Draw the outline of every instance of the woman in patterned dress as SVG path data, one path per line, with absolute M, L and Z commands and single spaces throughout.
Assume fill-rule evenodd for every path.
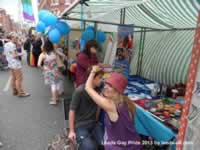
M 52 43 L 47 39 L 45 43 L 43 48 L 44 50 L 44 52 L 40 54 L 38 64 L 39 67 L 42 68 L 44 76 L 45 84 L 50 85 L 51 87 L 52 100 L 50 102 L 51 105 L 55 105 L 59 102 L 59 98 L 60 82 L 62 80 L 62 76 L 60 72 L 59 73 L 58 65 L 56 59 L 56 51 L 54 51 L 54 48 Z M 63 55 L 59 53 L 59 55 L 62 55 L 64 57 Z M 43 61 L 43 65 L 42 67 L 42 63 Z

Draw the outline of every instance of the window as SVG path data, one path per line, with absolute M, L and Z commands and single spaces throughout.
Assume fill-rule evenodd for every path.
M 58 5 L 59 4 L 59 0 L 53 0 L 51 1 L 52 3 L 50 4 L 54 5 Z
M 72 0 L 65 0 L 65 4 L 68 5 L 70 5 L 72 2 Z

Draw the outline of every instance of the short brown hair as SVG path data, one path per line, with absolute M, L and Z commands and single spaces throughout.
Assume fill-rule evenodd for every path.
M 83 52 L 90 57 L 91 55 L 90 49 L 93 47 L 94 48 L 98 50 L 98 44 L 96 40 L 89 40 L 85 45 Z
M 102 70 L 98 71 L 95 73 L 94 79 L 95 78 L 98 76 L 103 76 L 104 75 L 104 71 Z M 92 67 L 89 67 L 87 71 L 87 77 L 89 77 L 91 70 L 92 72 Z

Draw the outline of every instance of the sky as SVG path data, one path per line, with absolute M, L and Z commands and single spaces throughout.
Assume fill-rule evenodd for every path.
M 6 10 L 7 14 L 11 15 L 11 19 L 12 17 L 15 21 L 19 21 L 18 17 L 19 19 L 19 12 L 20 10 L 18 6 L 20 4 L 18 4 L 20 0 L 0 0 L 0 8 L 4 8 Z
M 12 18 L 16 21 L 22 21 L 23 16 L 22 15 L 22 8 L 21 10 L 19 6 L 21 6 L 21 0 L 0 0 L 0 8 L 4 8 L 6 10 L 7 14 L 11 15 L 11 19 Z M 37 15 L 37 4 L 36 0 L 35 0 L 33 4 L 33 6 L 36 6 L 34 7 L 33 7 L 35 15 Z

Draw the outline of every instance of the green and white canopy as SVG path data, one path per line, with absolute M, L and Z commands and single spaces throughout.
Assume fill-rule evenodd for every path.
M 125 7 L 125 24 L 133 24 L 136 26 L 146 27 L 158 29 L 186 29 L 195 28 L 196 26 L 198 11 L 200 7 L 200 0 L 90 0 L 88 3 L 90 7 L 84 6 L 84 19 L 108 22 L 115 23 L 120 23 L 120 19 L 121 9 Z M 167 31 L 147 32 L 146 35 L 144 47 L 143 61 L 141 67 L 142 72 L 141 73 L 142 76 L 159 82 L 172 85 L 178 82 L 186 83 L 191 56 L 195 30 L 178 30 L 174 31 Z M 137 69 L 138 59 L 139 54 L 140 32 L 136 32 L 134 35 L 134 53 L 131 64 L 131 73 L 135 74 Z M 63 14 L 64 16 L 68 15 L 68 17 L 80 19 L 81 16 L 80 11 L 81 10 L 80 5 L 78 5 L 70 11 Z M 98 28 L 100 28 L 106 31 L 117 31 L 117 26 L 106 25 L 102 24 L 98 24 Z
M 89 7 L 84 5 L 83 13 L 84 19 L 93 20 L 103 21 L 116 23 L 120 23 L 120 11 L 122 8 L 126 8 L 125 19 L 125 24 L 133 24 L 137 26 L 149 27 L 154 28 L 160 29 L 181 28 L 195 28 L 196 24 L 197 17 L 200 0 L 90 0 L 88 3 Z M 68 14 L 69 17 L 74 18 L 81 18 L 81 7 L 79 3 L 78 5 L 69 12 L 65 12 L 62 14 Z

